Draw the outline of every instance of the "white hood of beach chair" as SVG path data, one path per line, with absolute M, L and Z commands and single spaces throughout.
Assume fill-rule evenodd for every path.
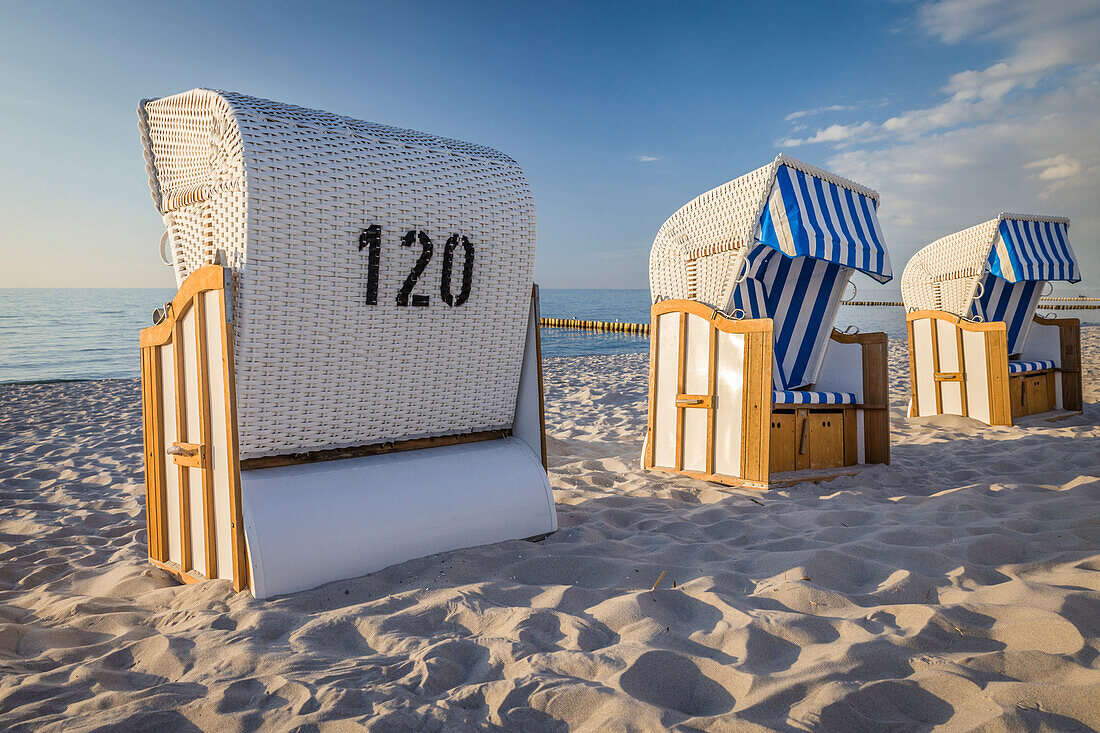
M 1006 323 L 1009 354 L 1018 352 L 1026 339 L 1044 282 L 1055 280 L 1078 282 L 1082 277 L 1068 236 L 1069 220 L 1064 217 L 1003 213 L 996 218 L 941 238 L 921 249 L 911 258 L 902 275 L 902 294 L 907 310 L 942 310 L 959 316 Z
M 229 92 L 198 89 L 141 104 L 139 118 L 154 202 L 164 218 L 178 281 L 205 264 L 220 262 L 232 269 L 232 315 L 241 459 L 510 428 L 513 421 L 532 283 L 536 234 L 534 202 L 523 171 L 510 157 L 490 148 Z
M 881 283 L 892 279 L 892 265 L 877 218 L 878 194 L 874 190 L 781 154 L 772 163 L 693 199 L 673 215 L 658 232 L 651 255 L 650 274 L 652 299 L 679 298 L 700 301 L 720 310 L 750 318 L 772 318 L 775 322 L 775 389 L 796 388 L 815 381 L 845 288 L 854 271 L 862 271 Z

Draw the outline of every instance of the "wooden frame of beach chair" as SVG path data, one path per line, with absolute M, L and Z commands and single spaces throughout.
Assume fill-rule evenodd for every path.
M 490 149 L 230 93 L 198 90 L 142 104 L 139 113 L 154 200 L 164 218 L 180 291 L 140 336 L 150 561 L 184 582 L 223 578 L 262 599 L 364 574 L 413 558 L 497 541 L 541 537 L 556 530 L 556 512 L 546 471 L 537 287 L 531 283 L 534 251 L 534 210 L 526 180 L 516 162 Z
M 885 334 L 844 334 L 833 329 L 842 294 L 857 269 L 884 283 L 893 276 L 876 215 L 878 195 L 872 190 L 786 156 L 694 199 L 674 214 L 659 230 L 651 255 L 651 364 L 648 425 L 642 467 L 756 489 L 839 475 L 837 471 L 861 464 L 890 462 Z
M 1002 213 L 999 217 L 940 239 L 917 252 L 907 265 L 902 278 L 903 297 L 906 305 L 911 389 L 909 417 L 949 414 L 968 416 L 991 425 L 1012 425 L 1015 418 L 1058 410 L 1074 412 L 1082 409 L 1079 319 L 1036 317 L 1035 313 L 1045 283 L 1052 280 L 1079 281 L 1080 273 L 1068 236 L 1068 218 Z
M 818 478 L 860 463 L 889 463 L 889 424 L 887 406 L 886 337 L 883 333 L 846 335 L 834 330 L 830 335 L 830 368 L 823 377 L 831 386 L 857 390 L 861 401 L 849 404 L 776 404 L 770 377 L 774 336 L 772 319 L 732 319 L 703 304 L 687 300 L 665 300 L 652 307 L 650 397 L 643 467 L 746 488 L 765 489 L 804 478 L 783 478 L 788 471 L 822 471 Z M 862 381 L 860 385 L 836 383 L 854 374 Z

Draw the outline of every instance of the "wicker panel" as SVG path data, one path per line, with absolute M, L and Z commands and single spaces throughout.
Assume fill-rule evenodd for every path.
M 509 427 L 513 420 L 534 260 L 535 212 L 524 173 L 510 158 L 487 148 L 229 93 L 198 90 L 143 104 L 141 116 L 154 197 L 173 234 L 173 257 L 179 279 L 223 251 L 234 274 L 235 351 L 241 459 Z M 452 233 L 468 237 L 476 252 L 469 301 L 454 308 L 443 303 L 440 292 L 444 246 Z M 430 297 L 429 307 L 399 307 L 394 299 L 421 252 L 421 246 L 401 247 L 399 240 L 409 230 L 425 231 L 434 244 L 434 254 L 413 292 Z M 368 252 L 358 250 L 359 232 L 375 223 L 383 229 L 377 305 L 365 305 Z M 454 259 L 453 292 L 460 290 L 463 248 Z
M 692 299 L 720 309 L 727 307 L 734 279 L 749 248 L 743 246 L 752 240 L 767 189 L 774 178 L 774 162 L 694 198 L 671 216 L 659 230 L 651 251 L 650 266 L 651 295 L 655 298 Z M 693 262 L 694 277 L 689 279 L 688 262 Z
M 878 193 L 857 183 L 781 154 L 771 163 L 698 196 L 673 214 L 659 230 L 651 250 L 650 265 L 651 295 L 653 299 L 680 298 L 695 300 L 724 311 L 732 307 L 733 293 L 745 259 L 755 241 L 763 208 L 774 185 L 777 168 L 785 165 L 878 201 Z M 693 272 L 689 274 L 688 262 L 692 263 Z
M 986 271 L 991 249 L 995 244 L 1000 223 L 1006 219 L 1062 223 L 1068 224 L 1068 218 L 1028 214 L 1002 213 L 996 218 L 944 237 L 926 246 L 913 255 L 903 272 L 901 284 L 903 300 L 908 310 L 938 309 L 962 316 L 969 315 L 976 294 L 980 294 L 978 286 Z

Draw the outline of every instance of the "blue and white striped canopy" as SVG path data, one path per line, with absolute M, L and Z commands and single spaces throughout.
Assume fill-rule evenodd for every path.
M 782 164 L 777 170 L 776 182 L 761 218 L 758 239 L 762 244 L 782 252 L 789 257 L 805 256 L 859 270 L 884 283 L 892 279 L 891 264 L 876 214 L 877 203 L 875 199 Z
M 1011 282 L 1053 280 L 1079 282 L 1081 277 L 1077 261 L 1068 239 L 1068 223 L 1064 221 L 1031 221 L 1005 217 L 1000 224 L 996 240 L 991 250 L 988 263 L 991 274 Z

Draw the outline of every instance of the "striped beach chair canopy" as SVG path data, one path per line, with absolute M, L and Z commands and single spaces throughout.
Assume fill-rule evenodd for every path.
M 650 278 L 652 299 L 682 298 L 698 301 L 734 316 L 774 319 L 775 337 L 774 385 L 777 390 L 796 389 L 814 383 L 845 287 L 856 270 L 884 283 L 892 279 L 891 263 L 876 213 L 879 197 L 875 190 L 781 154 L 771 163 L 701 195 L 682 207 L 660 228 L 651 251 Z
M 1081 278 L 1078 262 L 1069 241 L 1069 220 L 1065 217 L 1003 213 L 996 218 L 942 238 L 919 250 L 907 265 L 902 277 L 903 299 L 908 310 L 940 310 L 976 320 L 1005 322 L 1009 354 L 1017 353 L 1022 349 L 1045 284 L 1050 281 L 1078 282 Z

